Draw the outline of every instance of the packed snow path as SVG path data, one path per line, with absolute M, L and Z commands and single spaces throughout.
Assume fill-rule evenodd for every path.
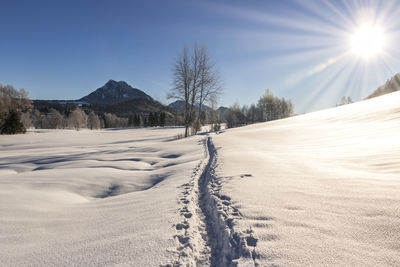
M 199 198 L 199 204 L 204 214 L 209 245 L 211 246 L 211 266 L 236 266 L 240 257 L 255 259 L 255 250 L 250 251 L 249 247 L 255 247 L 255 243 L 252 238 L 252 232 L 240 233 L 234 231 L 235 220 L 240 219 L 241 215 L 238 209 L 233 206 L 229 196 L 221 194 L 221 181 L 215 175 L 215 169 L 217 165 L 217 153 L 210 137 L 207 137 L 205 146 L 209 155 L 207 165 L 204 171 L 200 177 L 198 183 L 200 193 Z
M 181 186 L 183 190 L 179 199 L 181 205 L 180 212 L 183 221 L 174 225 L 178 233 L 175 236 L 178 244 L 177 251 L 178 257 L 173 263 L 165 266 L 178 266 L 182 265 L 197 266 L 236 266 L 240 263 L 244 263 L 248 266 L 254 265 L 256 240 L 252 235 L 251 228 L 241 233 L 235 231 L 234 227 L 235 221 L 241 218 L 239 210 L 233 206 L 229 197 L 220 193 L 221 185 L 221 179 L 215 176 L 215 169 L 217 166 L 217 152 L 212 142 L 211 137 L 207 136 L 204 140 L 205 158 L 195 169 L 190 182 Z

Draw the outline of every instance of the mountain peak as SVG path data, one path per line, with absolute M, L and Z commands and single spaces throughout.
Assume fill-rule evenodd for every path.
M 80 99 L 80 101 L 85 101 L 91 104 L 114 104 L 123 102 L 134 99 L 145 99 L 152 100 L 152 98 L 148 95 L 142 91 L 136 88 L 131 87 L 129 84 L 124 81 L 117 81 L 110 79 L 106 84 L 88 95 Z
M 117 84 L 122 85 L 126 85 L 130 86 L 124 81 L 116 81 L 112 79 L 111 79 L 104 85 L 119 85 Z
M 117 83 L 115 80 L 111 79 L 104 85 L 112 85 Z

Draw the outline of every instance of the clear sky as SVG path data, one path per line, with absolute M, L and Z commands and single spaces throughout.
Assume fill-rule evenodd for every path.
M 348 0 L 288 1 L 283 0 L 215 1 L 165 0 L 161 1 L 95 0 L 34 0 L 0 0 L 0 82 L 29 90 L 32 99 L 78 99 L 101 86 L 110 79 L 123 80 L 165 103 L 172 79 L 171 71 L 174 60 L 184 44 L 206 44 L 222 75 L 224 93 L 219 103 L 227 106 L 237 101 L 241 104 L 255 103 L 267 88 L 271 89 L 276 95 L 293 99 L 297 113 L 333 106 L 345 95 L 357 100 L 366 96 L 400 70 L 400 52 L 398 48 L 400 24 L 400 1 L 352 1 Z M 374 30 L 367 30 L 367 38 L 357 38 L 364 43 L 373 43 L 384 35 L 383 48 L 377 53 L 375 47 L 361 55 L 357 51 L 363 50 L 352 41 L 358 30 L 367 24 L 379 28 L 379 34 L 374 34 Z

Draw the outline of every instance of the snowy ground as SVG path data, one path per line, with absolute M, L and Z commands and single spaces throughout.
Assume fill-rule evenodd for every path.
M 241 233 L 251 233 L 255 262 L 262 266 L 400 266 L 400 92 L 358 103 L 277 121 L 228 130 L 224 133 L 213 137 L 219 159 L 216 169 L 216 175 L 222 186 L 221 192 L 229 197 L 233 206 L 240 210 L 241 216 L 235 220 L 235 231 Z
M 32 131 L 25 135 L 0 137 L 0 265 L 64 265 L 189 266 L 323 266 L 400 266 L 400 137 L 400 92 L 374 99 L 278 121 L 225 130 L 218 134 L 200 135 L 185 139 L 173 140 L 182 128 L 84 131 Z
M 203 147 L 200 136 L 188 139 L 172 140 L 183 129 L 135 129 L 133 130 L 110 130 L 92 131 L 44 130 L 16 136 L 0 136 L 0 265 L 7 266 L 27 265 L 32 266 L 52 265 L 57 266 L 89 265 L 94 266 L 104 265 L 155 266 L 169 263 L 177 256 L 174 223 L 181 220 L 182 215 L 178 211 L 177 195 L 183 190 L 179 187 L 190 180 L 194 169 L 204 157 Z

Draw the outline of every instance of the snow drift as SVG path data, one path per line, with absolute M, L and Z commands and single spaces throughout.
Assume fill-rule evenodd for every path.
M 90 131 L 46 130 L 34 131 L 24 135 L 0 137 L 0 265 L 9 266 L 76 266 L 81 265 L 98 266 L 112 265 L 141 266 L 157 266 L 170 262 L 176 247 L 174 223 L 180 219 L 177 209 L 177 196 L 180 191 L 179 186 L 188 181 L 194 168 L 203 157 L 203 145 L 196 143 L 203 137 L 194 137 L 189 139 L 173 140 L 174 135 L 182 132 L 181 128 L 175 129 L 146 129 Z

